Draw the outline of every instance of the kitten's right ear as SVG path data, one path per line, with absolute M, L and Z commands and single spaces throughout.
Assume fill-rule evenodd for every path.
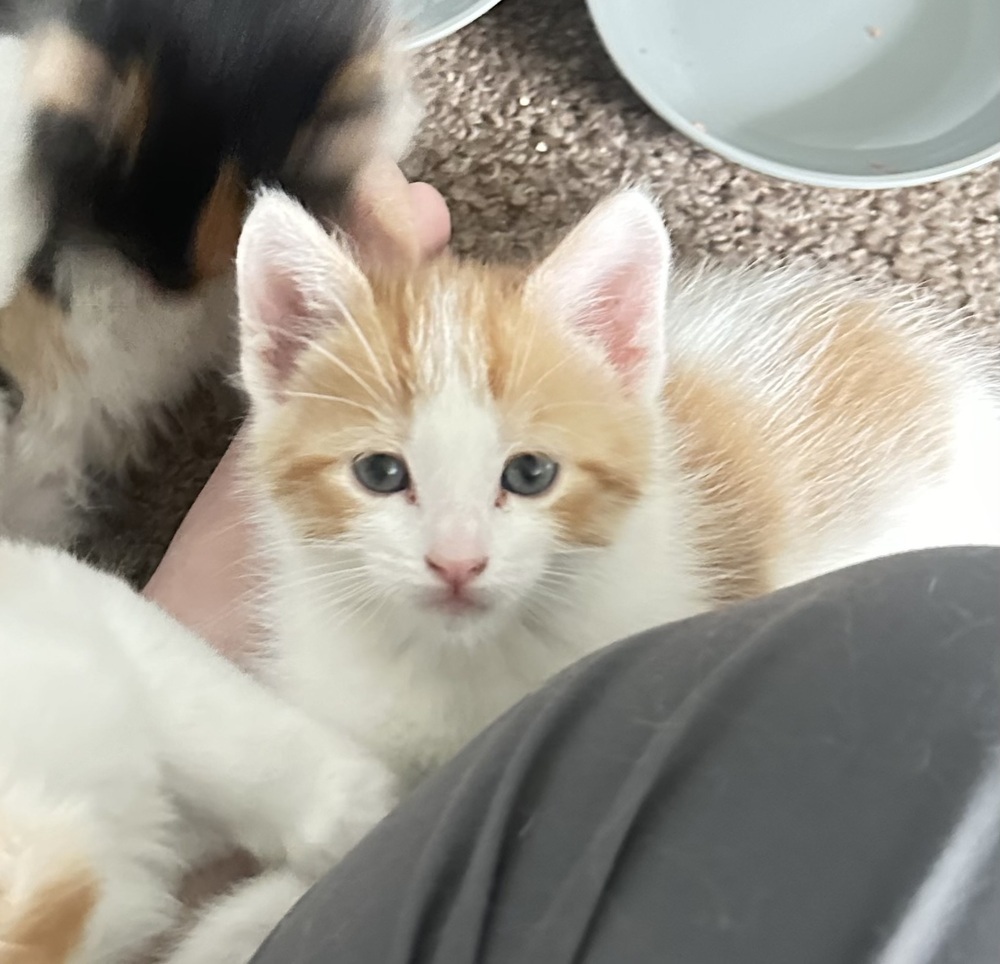
M 599 351 L 616 371 L 626 389 L 651 400 L 660 394 L 665 367 L 665 341 L 664 316 L 671 257 L 670 241 L 656 205 L 644 192 L 635 189 L 618 192 L 599 204 L 529 276 L 525 290 L 527 298 L 547 316 L 557 319 Z
M 244 224 L 237 249 L 236 274 L 241 336 L 241 365 L 245 386 L 255 400 L 279 396 L 303 351 L 325 331 L 345 321 L 351 312 L 371 305 L 372 291 L 347 246 L 332 237 L 297 201 L 276 190 L 264 190 L 258 196 Z

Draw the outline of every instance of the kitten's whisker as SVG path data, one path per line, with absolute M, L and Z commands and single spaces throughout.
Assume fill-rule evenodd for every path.
M 377 603 L 377 605 L 370 605 L 367 614 L 360 624 L 360 628 L 366 628 L 382 611 L 385 607 L 388 597 L 382 594 L 374 594 L 368 602 L 371 604 Z
M 309 590 L 319 588 L 319 594 L 336 601 L 346 597 L 357 590 L 367 585 L 367 580 L 363 577 L 358 576 L 351 579 L 338 582 L 331 582 L 322 577 L 312 576 L 287 583 L 285 588 L 296 590 Z
M 525 371 L 529 360 L 531 351 L 534 346 L 535 338 L 538 326 L 538 321 L 536 316 L 533 320 L 529 333 L 529 338 L 520 347 L 520 362 L 518 366 L 516 374 L 511 381 L 512 386 L 519 385 L 524 376 Z
M 601 547 L 570 543 L 558 540 L 556 544 L 556 551 L 561 555 L 597 554 L 602 551 Z
M 308 592 L 313 601 L 321 597 L 335 601 L 345 598 L 369 584 L 368 579 L 360 574 L 352 575 L 339 580 L 331 580 L 324 576 L 313 574 L 313 575 L 290 578 L 269 587 L 264 594 L 269 598 L 278 598 L 289 593 Z
M 381 600 L 381 594 L 370 586 L 368 592 L 352 599 L 352 608 L 345 610 L 341 610 L 346 618 L 355 619 L 362 617 L 359 623 L 359 628 L 364 628 L 370 623 L 374 615 L 381 610 L 381 606 L 373 607 L 373 605 Z
M 331 578 L 337 578 L 347 575 L 364 573 L 368 571 L 368 565 L 360 565 L 341 567 L 332 567 L 328 565 L 318 564 L 311 564 L 302 567 L 296 571 L 301 573 L 323 575 Z
M 296 572 L 324 572 L 333 575 L 340 573 L 360 571 L 367 570 L 368 566 L 362 562 L 354 562 L 348 565 L 344 564 L 331 563 L 330 561 L 323 560 L 310 562 L 296 567 Z
M 535 381 L 528 389 L 521 393 L 522 396 L 529 396 L 535 393 L 539 387 L 543 382 L 570 362 L 576 359 L 572 351 L 567 351 L 558 361 L 543 372 L 539 376 Z
M 291 398 L 310 399 L 334 402 L 357 409 L 371 415 L 375 420 L 381 420 L 381 415 L 377 410 L 370 406 L 344 397 L 320 393 L 297 391 L 285 392 L 286 397 Z
M 344 593 L 328 594 L 318 600 L 317 604 L 323 613 L 335 613 L 339 616 L 348 619 L 352 618 L 364 608 L 377 598 L 377 592 L 370 584 L 366 583 L 347 588 Z
M 373 400 L 377 402 L 383 399 L 384 396 L 379 395 L 365 379 L 358 374 L 355 370 L 338 358 L 332 352 L 315 342 L 312 347 L 316 351 L 331 363 L 357 382 L 357 384 L 365 390 Z
M 318 586 L 324 589 L 329 589 L 328 595 L 339 596 L 366 584 L 366 578 L 360 574 L 348 576 L 343 579 L 329 579 L 325 576 L 314 573 L 310 576 L 305 576 L 286 583 L 282 588 L 289 589 L 308 589 Z
M 539 581 L 533 589 L 531 595 L 561 602 L 571 602 L 574 596 L 568 590 L 574 586 L 575 580 L 568 580 Z
M 353 315 L 336 295 L 330 295 L 348 325 L 360 342 L 364 351 L 372 365 L 374 371 L 376 375 L 388 394 L 395 397 L 396 393 L 388 380 L 387 375 L 381 363 L 378 359 L 369 340 Z
M 605 401 L 595 401 L 582 400 L 578 401 L 545 403 L 534 408 L 536 414 L 554 410 L 570 408 L 591 408 L 604 409 L 613 408 L 612 403 Z

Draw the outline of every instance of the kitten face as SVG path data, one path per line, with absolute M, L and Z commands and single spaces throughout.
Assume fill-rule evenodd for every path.
M 483 279 L 442 266 L 417 281 L 377 289 L 372 311 L 354 310 L 355 327 L 343 326 L 307 349 L 281 400 L 258 424 L 261 465 L 271 493 L 302 539 L 322 539 L 361 570 L 374 595 L 445 616 L 479 619 L 524 601 L 533 591 L 558 593 L 558 574 L 572 562 L 574 550 L 604 546 L 612 540 L 624 512 L 641 496 L 650 471 L 651 426 L 646 408 L 624 396 L 611 375 L 554 333 L 511 292 L 503 305 L 489 305 L 499 292 L 482 292 Z
M 547 300 L 561 265 L 548 263 L 526 280 L 522 274 L 440 261 L 405 278 L 363 278 L 346 249 L 299 222 L 299 214 L 287 205 L 262 218 L 255 212 L 244 234 L 238 266 L 243 321 L 244 375 L 254 400 L 253 467 L 299 541 L 327 553 L 329 568 L 346 572 L 344 602 L 397 607 L 440 622 L 443 632 L 467 633 L 476 622 L 492 624 L 525 607 L 543 609 L 565 595 L 581 558 L 613 543 L 623 519 L 645 492 L 653 467 L 657 393 L 640 387 L 652 351 L 609 323 L 604 349 L 574 333 Z M 642 291 L 642 278 L 616 264 L 615 283 Z M 643 313 L 629 312 L 628 331 L 634 333 Z M 620 371 L 608 361 L 619 340 Z M 604 291 L 603 304 L 614 303 L 613 291 Z

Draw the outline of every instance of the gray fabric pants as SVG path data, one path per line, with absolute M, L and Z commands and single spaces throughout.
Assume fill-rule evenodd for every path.
M 259 952 L 253 964 L 567 964 L 581 962 L 608 964 L 855 964 L 996 964 L 1000 959 L 1000 550 L 961 549 L 916 553 L 857 566 L 779 593 L 647 633 L 581 662 L 516 707 L 412 795 L 294 909 Z

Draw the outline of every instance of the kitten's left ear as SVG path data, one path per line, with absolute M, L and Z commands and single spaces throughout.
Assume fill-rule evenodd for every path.
M 640 190 L 622 191 L 598 205 L 557 247 L 527 280 L 526 296 L 537 309 L 563 322 L 599 349 L 618 374 L 627 389 L 643 397 L 655 397 L 661 390 L 665 366 L 664 314 L 671 255 L 669 238 L 654 202 Z
M 242 375 L 247 389 L 254 399 L 279 396 L 304 350 L 326 331 L 348 320 L 350 313 L 371 308 L 372 292 L 348 246 L 331 236 L 298 202 L 278 191 L 267 190 L 260 193 L 244 225 L 236 254 L 236 278 L 240 319 Z

